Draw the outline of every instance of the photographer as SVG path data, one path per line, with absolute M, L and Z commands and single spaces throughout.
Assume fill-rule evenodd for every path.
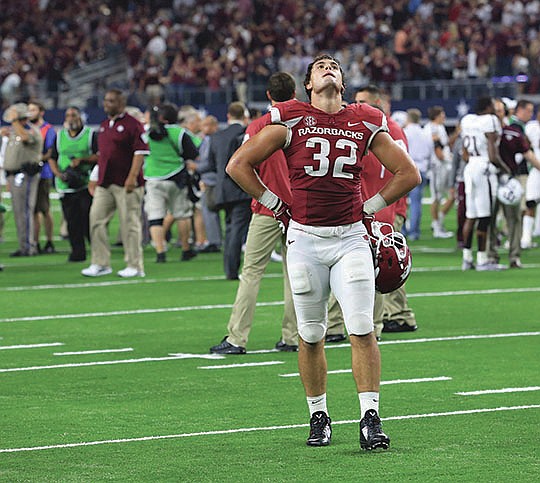
M 18 103 L 11 106 L 4 112 L 3 120 L 12 126 L 0 128 L 0 137 L 6 136 L 8 139 L 5 153 L 4 168 L 12 198 L 12 206 L 18 237 L 19 249 L 9 255 L 13 257 L 36 255 L 36 245 L 34 239 L 34 214 L 40 177 L 41 163 L 41 157 L 43 142 L 40 132 L 28 122 L 29 115 L 27 104 Z
M 148 137 L 150 152 L 145 158 L 143 171 L 146 182 L 145 207 L 149 222 L 151 237 L 157 254 L 156 263 L 166 262 L 163 222 L 165 216 L 169 210 L 177 221 L 181 221 L 191 218 L 193 211 L 193 203 L 189 197 L 190 176 L 188 170 L 196 170 L 196 165 L 193 161 L 198 155 L 198 151 L 185 129 L 175 124 L 177 117 L 177 109 L 174 105 L 165 103 L 152 109 Z M 189 235 L 190 223 L 178 223 L 182 247 L 182 260 L 187 261 L 195 256 L 195 252 L 189 247 Z
M 56 190 L 60 193 L 63 213 L 67 224 L 69 241 L 71 246 L 71 252 L 67 261 L 78 262 L 86 260 L 86 253 L 85 238 L 89 240 L 89 215 L 92 199 L 88 190 L 89 174 L 93 167 L 97 162 L 97 137 L 91 128 L 83 125 L 80 110 L 76 107 L 70 107 L 66 110 L 63 130 L 58 133 L 56 143 L 53 147 L 49 164 L 56 178 Z

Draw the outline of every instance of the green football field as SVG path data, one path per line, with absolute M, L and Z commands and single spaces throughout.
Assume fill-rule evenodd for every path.
M 328 448 L 307 447 L 308 414 L 295 355 L 272 350 L 279 338 L 282 307 L 282 280 L 280 264 L 271 263 L 263 280 L 246 356 L 210 356 L 208 348 L 223 339 L 238 283 L 224 280 L 220 254 L 202 254 L 188 262 L 179 262 L 180 249 L 171 247 L 166 264 L 155 265 L 153 248 L 145 247 L 146 279 L 122 280 L 114 274 L 96 279 L 82 277 L 79 270 L 88 265 L 67 263 L 68 243 L 57 239 L 58 254 L 16 259 L 7 257 L 16 248 L 13 218 L 8 211 L 0 258 L 5 270 L 0 275 L 0 482 L 180 482 L 453 481 L 538 481 L 540 472 L 540 247 L 522 253 L 523 269 L 498 272 L 461 272 L 461 256 L 452 240 L 434 240 L 429 233 L 427 215 L 423 239 L 411 244 L 414 268 L 406 289 L 420 329 L 412 334 L 384 334 L 380 346 L 382 357 L 381 418 L 392 443 L 388 452 L 361 452 L 358 440 L 359 406 L 350 369 L 349 344 L 328 345 L 328 404 L 333 423 L 333 441 Z M 121 248 L 113 248 L 114 271 L 123 268 Z

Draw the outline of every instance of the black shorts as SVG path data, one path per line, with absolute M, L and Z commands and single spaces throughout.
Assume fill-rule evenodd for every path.
M 48 178 L 47 179 L 41 178 L 38 187 L 37 197 L 35 209 L 34 213 L 42 213 L 44 214 L 48 212 L 50 207 L 49 195 L 52 184 L 52 179 Z

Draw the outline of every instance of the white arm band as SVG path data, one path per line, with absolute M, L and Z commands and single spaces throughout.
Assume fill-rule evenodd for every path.
M 271 211 L 276 212 L 280 209 L 283 204 L 282 200 L 274 193 L 270 190 L 266 189 L 257 201 L 260 203 Z
M 364 202 L 363 210 L 366 214 L 371 215 L 377 212 L 386 207 L 387 207 L 387 203 L 383 197 L 378 193 Z

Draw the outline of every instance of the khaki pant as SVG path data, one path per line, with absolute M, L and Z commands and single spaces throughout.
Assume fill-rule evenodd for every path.
M 284 274 L 284 314 L 282 324 L 282 333 L 281 340 L 288 345 L 298 345 L 296 320 L 287 270 L 286 261 L 286 252 L 285 239 L 276 220 L 269 216 L 254 214 L 250 223 L 247 238 L 242 272 L 236 297 L 228 325 L 228 342 L 235 345 L 245 347 L 253 322 L 257 296 L 259 291 L 260 281 L 269 262 L 271 254 L 278 242 L 282 241 L 283 268 Z
M 106 188 L 97 185 L 90 212 L 90 229 L 92 260 L 92 264 L 97 264 L 103 266 L 110 266 L 110 258 L 111 254 L 108 229 L 108 225 L 116 210 L 118 211 L 126 265 L 144 272 L 142 245 L 141 224 L 141 215 L 144 187 L 139 187 L 130 193 L 126 193 L 125 188 L 117 185 L 111 185 Z
M 405 285 L 390 293 L 386 294 L 375 293 L 374 318 L 375 333 L 377 337 L 381 336 L 382 330 L 384 325 L 384 321 L 396 321 L 401 325 L 405 323 L 412 326 L 416 325 L 415 313 L 409 308 L 405 289 Z M 329 300 L 328 315 L 328 334 L 345 334 L 343 317 L 341 309 L 332 293 Z M 400 215 L 396 215 L 394 226 L 395 231 L 400 231 L 403 226 L 405 219 Z
M 40 174 L 38 173 L 32 176 L 24 173 L 19 173 L 15 175 L 8 175 L 7 180 L 9 185 L 12 198 L 12 204 L 13 216 L 16 224 L 18 243 L 20 251 L 28 254 L 36 254 L 36 244 L 34 238 L 34 213 L 36 204 L 38 188 L 40 180 Z

